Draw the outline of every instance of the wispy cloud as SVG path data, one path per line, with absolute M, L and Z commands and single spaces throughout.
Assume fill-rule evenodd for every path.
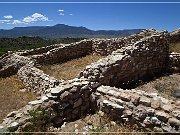
M 8 23 L 12 20 L 0 20 L 0 24 L 7 23 Z
M 64 16 L 65 14 L 64 13 L 60 13 L 59 15 Z
M 64 10 L 62 9 L 57 10 L 60 12 L 64 12 Z
M 14 17 L 6 16 L 7 20 L 0 20 L 0 23 L 13 24 L 27 24 L 36 22 L 41 21 L 50 21 L 47 16 L 43 15 L 39 13 L 35 13 L 30 16 L 28 16 L 22 19 L 10 20 L 8 20 Z M 4 17 L 5 19 L 5 16 Z
M 7 15 L 3 17 L 6 19 L 12 19 L 14 17 L 11 15 Z
M 74 14 L 69 14 L 71 16 Z

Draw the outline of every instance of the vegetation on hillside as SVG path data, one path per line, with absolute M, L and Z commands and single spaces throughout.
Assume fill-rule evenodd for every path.
M 31 37 L 21 36 L 23 37 L 13 38 L 0 38 L 0 56 L 8 51 L 24 50 L 37 48 L 46 46 L 54 44 L 63 43 L 69 44 L 67 43 L 77 42 L 83 39 L 84 38 L 70 38 L 66 37 L 68 38 L 52 39 L 44 39 L 40 37 Z

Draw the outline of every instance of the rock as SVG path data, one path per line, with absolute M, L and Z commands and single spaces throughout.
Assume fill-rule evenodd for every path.
M 132 111 L 128 110 L 125 110 L 123 113 L 124 116 L 127 117 L 131 116 L 133 114 Z
M 116 111 L 121 111 L 119 113 L 123 111 L 124 109 L 124 107 L 112 102 L 107 100 L 103 100 L 103 103 L 104 105 L 113 109 Z
M 79 98 L 74 104 L 73 108 L 75 108 L 81 105 L 82 103 L 82 98 Z
M 43 102 L 47 102 L 49 100 L 47 96 L 42 96 L 41 99 Z
M 142 121 L 143 120 L 146 118 L 147 114 L 146 108 L 139 106 L 141 107 L 137 107 L 133 112 L 133 115 L 131 115 L 135 118 L 134 119 Z
M 177 98 L 179 98 L 180 96 L 180 88 L 176 88 L 173 92 L 172 95 Z
M 168 123 L 169 121 L 169 123 L 173 128 L 175 126 L 180 127 L 180 120 L 179 120 L 175 118 L 169 118 Z
M 168 115 L 170 114 L 168 114 L 163 111 L 156 111 L 156 113 L 155 113 L 158 119 L 166 123 L 168 120 L 170 116 Z
M 161 125 L 161 121 L 156 117 L 151 117 L 151 121 L 154 125 L 158 126 L 156 125 Z
M 57 99 L 57 96 L 53 96 L 51 93 L 47 93 L 46 96 L 50 99 L 55 100 L 53 99 Z
M 171 104 L 165 104 L 167 105 L 162 105 L 161 107 L 164 111 L 169 113 L 170 112 L 174 109 L 173 108 Z
M 12 117 L 13 117 L 19 112 L 17 111 L 13 111 L 6 116 L 7 118 Z
M 58 87 L 52 88 L 51 89 L 51 93 L 54 97 L 55 96 L 59 95 L 65 91 L 64 87 L 56 86 Z
M 34 105 L 40 104 L 44 101 L 41 100 L 35 100 L 30 102 L 27 104 Z
M 153 130 L 155 132 L 163 132 L 163 129 L 158 127 L 154 127 Z
M 8 130 L 13 131 L 14 131 L 18 128 L 19 124 L 20 123 L 14 122 L 11 123 L 11 124 L 7 126 Z
M 161 105 L 161 104 L 160 100 L 156 99 L 153 99 L 151 102 L 151 107 L 155 109 L 159 109 Z
M 173 112 L 172 110 L 172 115 L 178 119 L 180 120 L 180 110 L 174 110 Z
M 148 108 L 147 111 L 148 116 L 153 116 L 155 112 L 155 109 L 151 108 Z
M 67 101 L 69 99 L 72 94 L 70 92 L 66 91 L 64 92 L 60 95 L 60 99 L 63 101 Z
M 124 101 L 125 101 L 129 102 L 131 99 L 131 95 L 127 94 L 128 93 L 121 92 L 119 95 L 120 98 Z
M 131 98 L 132 104 L 133 102 L 136 106 L 137 105 L 139 104 L 140 96 L 138 94 L 131 94 Z
M 139 101 L 139 103 L 146 106 L 150 106 L 151 104 L 151 103 L 150 99 L 144 96 L 142 96 Z

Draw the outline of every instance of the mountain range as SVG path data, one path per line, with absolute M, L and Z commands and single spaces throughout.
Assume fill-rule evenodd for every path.
M 128 36 L 132 34 L 137 33 L 143 30 L 144 29 L 135 29 L 117 30 L 91 30 L 85 27 L 67 26 L 69 25 L 61 24 L 56 24 L 58 25 L 50 26 L 39 26 L 21 27 L 16 27 L 12 29 L 8 30 L 0 29 L 0 38 L 6 37 L 13 38 L 23 36 L 38 36 L 44 38 L 57 38 L 74 37 L 72 38 L 81 37 L 119 37 Z

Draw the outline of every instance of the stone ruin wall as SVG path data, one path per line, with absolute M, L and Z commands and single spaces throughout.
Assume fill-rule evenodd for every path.
M 38 108 L 46 109 L 48 114 L 44 116 L 44 120 L 54 124 L 54 126 L 60 126 L 66 121 L 71 121 L 88 112 L 91 111 L 101 110 L 108 114 L 117 120 L 132 123 L 136 123 L 143 127 L 149 127 L 153 130 L 172 132 L 179 132 L 180 124 L 180 117 L 179 102 L 165 99 L 156 93 L 147 93 L 142 91 L 128 90 L 124 90 L 108 86 L 101 86 L 104 85 L 108 85 L 112 84 L 117 86 L 123 82 L 127 82 L 146 75 L 157 73 L 167 68 L 168 56 L 168 43 L 165 35 L 161 33 L 162 34 L 147 37 L 129 46 L 119 49 L 108 56 L 86 67 L 86 69 L 80 73 L 79 77 L 72 80 L 65 81 L 61 80 L 57 80 L 44 74 L 43 72 L 31 65 L 22 66 L 18 72 L 18 77 L 22 80 L 24 84 L 30 88 L 38 90 L 39 89 L 42 95 L 41 98 L 31 102 L 23 108 L 15 112 L 10 113 L 0 126 L 0 130 L 21 131 L 31 125 L 31 117 L 28 112 Z
M 101 83 L 102 84 L 112 86 L 118 86 L 118 87 L 124 84 L 128 85 L 133 82 L 144 77 L 145 76 L 154 76 L 157 74 L 167 70 L 168 68 L 167 64 L 168 62 L 168 53 L 169 55 L 168 48 L 168 44 L 165 35 L 161 35 L 151 36 L 151 37 L 143 39 L 139 41 L 132 45 L 132 44 L 123 48 L 119 49 L 115 51 L 110 55 L 96 62 L 89 66 L 87 66 L 85 70 L 81 72 L 80 77 L 88 78 L 92 81 L 96 81 Z

